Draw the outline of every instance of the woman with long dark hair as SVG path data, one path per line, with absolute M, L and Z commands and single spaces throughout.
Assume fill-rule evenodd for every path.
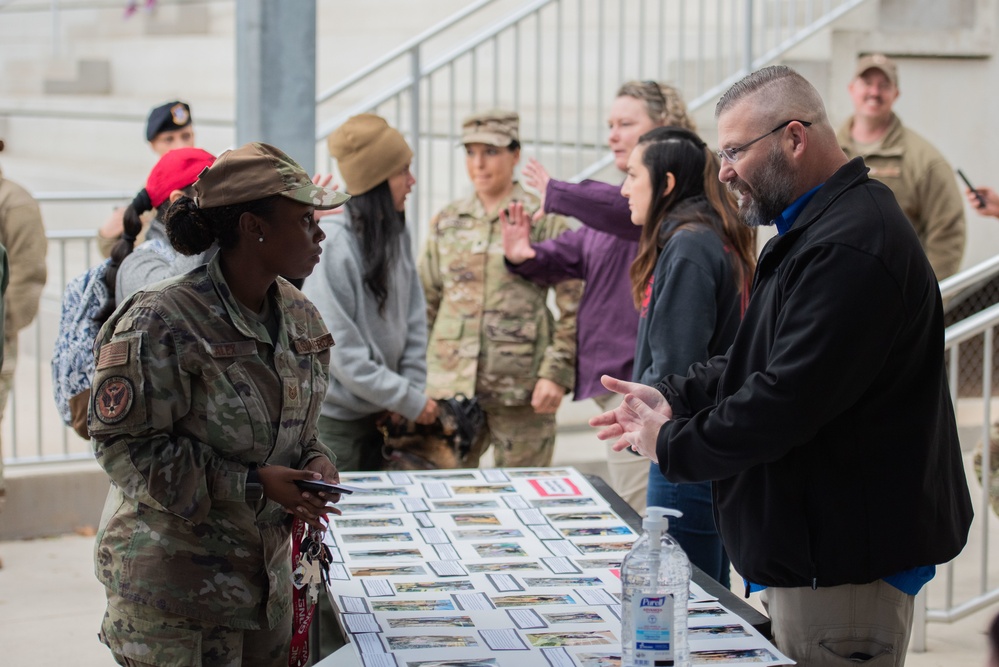
M 640 314 L 633 380 L 651 386 L 670 373 L 685 373 L 690 365 L 726 351 L 733 340 L 746 305 L 755 262 L 755 233 L 739 221 L 736 201 L 717 178 L 718 160 L 695 132 L 677 127 L 662 127 L 643 135 L 629 157 L 626 178 L 620 192 L 628 199 L 633 223 L 642 227 L 638 253 L 630 269 L 633 300 Z M 655 463 L 649 470 L 648 506 L 674 507 L 685 513 L 681 519 L 670 522 L 670 530 L 696 565 L 724 585 L 729 585 L 729 563 L 714 524 L 710 483 L 676 484 L 667 481 Z
M 425 395 L 427 330 L 425 301 L 415 266 L 405 215 L 405 201 L 415 182 L 410 169 L 413 153 L 401 134 L 376 114 L 362 114 L 349 119 L 328 137 L 329 148 L 351 197 L 342 215 L 326 218 L 322 224 L 327 236 L 318 272 L 307 281 L 303 289 L 318 308 L 337 343 L 331 351 L 330 379 L 319 422 L 320 437 L 336 452 L 338 468 L 343 471 L 369 470 L 383 468 L 381 449 L 383 438 L 376 423 L 385 416 L 400 415 L 421 424 L 433 423 L 437 416 L 437 403 Z
M 628 206 L 617 185 L 594 180 L 572 183 L 551 179 L 544 167 L 533 158 L 523 169 L 526 184 L 540 191 L 543 212 L 573 216 L 584 225 L 549 241 L 531 242 L 529 225 L 502 225 L 507 268 L 517 275 L 543 285 L 570 278 L 584 279 L 586 286 L 579 306 L 577 370 L 572 400 L 591 398 L 605 411 L 616 406 L 621 396 L 605 389 L 600 382 L 601 376 L 628 377 L 632 373 L 638 317 L 630 303 L 628 269 L 637 252 L 639 232 L 631 223 Z M 624 173 L 630 152 L 644 132 L 667 125 L 696 129 L 677 88 L 655 81 L 629 81 L 620 86 L 607 116 L 608 142 L 616 167 Z M 607 447 L 608 481 L 612 488 L 639 513 L 644 511 L 647 488 L 647 463 L 629 451 L 617 452 Z

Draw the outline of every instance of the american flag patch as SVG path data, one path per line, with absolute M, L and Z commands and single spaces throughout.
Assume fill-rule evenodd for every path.
M 129 360 L 129 342 L 125 340 L 115 342 L 106 344 L 100 348 L 98 362 L 96 368 L 98 370 L 123 365 Z

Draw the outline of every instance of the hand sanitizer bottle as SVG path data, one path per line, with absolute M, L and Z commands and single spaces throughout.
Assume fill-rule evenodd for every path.
M 691 662 L 687 636 L 687 605 L 691 572 L 689 559 L 674 538 L 667 533 L 668 523 L 667 515 L 678 517 L 683 516 L 679 511 L 660 507 L 648 507 L 643 524 L 644 531 L 623 561 L 621 572 L 622 592 L 622 630 L 621 635 L 623 667 L 689 667 Z

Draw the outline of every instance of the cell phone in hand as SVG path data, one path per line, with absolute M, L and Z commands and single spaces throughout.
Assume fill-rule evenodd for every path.
M 355 492 L 355 487 L 329 483 L 319 480 L 303 480 L 295 480 L 295 484 L 304 491 L 315 492 L 321 492 L 331 494 L 350 494 Z
M 961 169 L 956 169 L 957 173 L 966 186 L 974 193 L 979 203 L 979 208 L 983 208 L 986 206 L 986 202 L 982 194 L 972 185 L 970 181 Z

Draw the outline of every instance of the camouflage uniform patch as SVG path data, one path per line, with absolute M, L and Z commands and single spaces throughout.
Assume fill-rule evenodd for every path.
M 93 402 L 93 412 L 98 419 L 105 424 L 115 424 L 123 420 L 128 414 L 132 406 L 134 398 L 134 388 L 129 378 L 118 376 L 112 376 L 103 380 L 94 395 Z

